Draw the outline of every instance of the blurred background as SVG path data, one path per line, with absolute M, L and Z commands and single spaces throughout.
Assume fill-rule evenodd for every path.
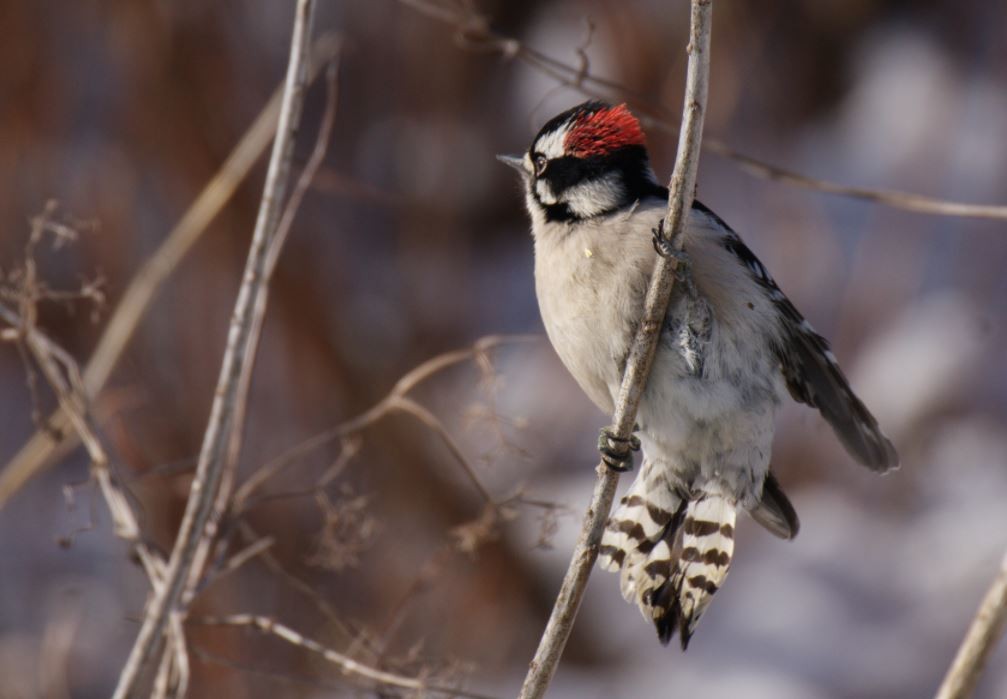
M 699 197 L 742 234 L 815 327 L 830 339 L 854 386 L 901 450 L 902 469 L 882 479 L 854 466 L 817 413 L 788 404 L 780 420 L 772 462 L 803 520 L 800 537 L 785 544 L 744 520 L 729 582 L 708 611 L 687 654 L 660 646 L 650 625 L 619 596 L 615 575 L 596 573 L 550 697 L 919 697 L 932 695 L 1007 547 L 1007 277 L 1004 221 L 924 216 L 759 179 L 713 153 L 701 163 Z M 584 98 L 522 61 L 456 39 L 455 3 L 321 1 L 314 28 L 343 37 L 338 110 L 332 147 L 302 209 L 277 271 L 252 396 L 241 474 L 378 402 L 412 366 L 493 333 L 542 333 L 533 289 L 531 244 L 517 182 L 492 156 L 522 151 L 544 120 Z M 439 438 L 411 416 L 391 415 L 360 434 L 359 452 L 322 491 L 262 499 L 245 514 L 287 575 L 256 559 L 206 589 L 191 616 L 245 612 L 269 616 L 343 652 L 406 675 L 427 675 L 492 696 L 514 696 L 551 607 L 593 483 L 597 429 L 605 423 L 543 341 L 493 350 L 494 376 L 469 361 L 430 377 L 413 396 L 439 417 L 494 498 L 513 500 L 501 522 L 481 519 L 484 503 Z M 293 2 L 161 0 L 0 1 L 0 270 L 20 265 L 30 218 L 55 198 L 65 214 L 95 223 L 75 245 L 39 252 L 40 273 L 55 288 L 102 276 L 110 308 L 235 145 L 284 76 Z M 1007 4 L 993 2 L 829 0 L 816 2 L 717 3 L 707 134 L 751 155 L 814 177 L 980 203 L 1007 203 Z M 27 483 L 0 511 L 0 697 L 107 697 L 136 634 L 148 588 L 87 479 L 87 459 L 79 449 Z M 151 542 L 168 551 L 180 518 L 203 432 L 265 173 L 264 158 L 156 298 L 98 402 L 103 434 Z M 576 67 L 585 53 L 592 73 L 621 83 L 642 108 L 680 112 L 689 3 L 651 0 L 526 2 L 481 0 L 472 6 L 495 30 Z M 329 665 L 272 637 L 191 624 L 192 697 L 395 696 L 356 688 Z M 0 345 L 0 465 L 13 457 L 34 431 L 24 368 L 13 344 Z M 47 303 L 39 323 L 84 363 L 104 329 L 84 308 Z M 263 489 L 276 495 L 309 488 L 340 454 L 331 443 L 300 458 Z M 309 93 L 295 164 L 306 162 L 323 108 L 321 81 Z M 1007 697 L 1007 644 L 999 645 L 976 696 Z M 674 161 L 675 131 L 648 130 L 655 171 L 666 178 Z

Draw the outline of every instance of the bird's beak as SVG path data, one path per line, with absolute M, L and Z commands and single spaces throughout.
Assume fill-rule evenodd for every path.
M 496 158 L 501 162 L 515 169 L 523 175 L 528 175 L 524 162 L 524 159 L 521 157 L 509 155 L 497 155 Z

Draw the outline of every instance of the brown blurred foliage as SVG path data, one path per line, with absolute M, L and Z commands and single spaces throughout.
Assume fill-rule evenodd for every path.
M 580 98 L 519 63 L 457 47 L 450 27 L 392 0 L 322 3 L 315 28 L 339 33 L 345 41 L 334 144 L 301 213 L 276 275 L 251 404 L 242 473 L 247 473 L 292 445 L 375 404 L 403 373 L 430 357 L 496 332 L 539 332 L 530 246 L 516 185 L 492 155 L 523 149 L 538 123 Z M 42 255 L 42 272 L 56 286 L 102 275 L 110 305 L 221 163 L 282 78 L 293 4 L 268 0 L 245 2 L 0 0 L 0 223 L 0 269 L 20 261 L 30 218 L 51 198 L 73 216 L 98 223 L 78 244 Z M 988 123 L 982 113 L 1007 114 L 1006 6 L 997 2 L 831 0 L 820 2 L 718 3 L 708 132 L 773 162 L 824 177 L 977 201 L 1007 201 L 1007 121 Z M 540 508 L 520 509 L 529 529 L 502 522 L 468 551 L 457 543 L 485 511 L 439 439 L 408 416 L 396 415 L 367 430 L 356 455 L 320 502 L 309 496 L 263 501 L 248 518 L 255 531 L 275 537 L 272 553 L 355 628 L 366 628 L 383 650 L 379 661 L 407 673 L 469 667 L 477 684 L 506 695 L 532 652 L 558 579 L 535 546 Z M 816 415 L 787 412 L 774 463 L 792 488 L 826 486 L 905 518 L 927 506 L 925 456 L 941 427 L 966 415 L 1002 421 L 1007 405 L 1007 377 L 1002 358 L 1007 238 L 998 222 L 925 218 L 751 179 L 730 162 L 710 156 L 702 164 L 699 196 L 741 231 L 847 363 L 894 319 L 932 292 L 952 289 L 978 310 L 981 344 L 972 367 L 899 433 L 905 478 L 878 483 L 851 469 Z M 143 577 L 124 557 L 88 487 L 75 488 L 77 508 L 65 507 L 62 487 L 86 479 L 84 455 L 77 453 L 26 487 L 0 514 L 0 696 L 105 696 L 118 673 L 144 602 Z M 265 171 L 262 163 L 156 299 L 103 396 L 112 413 L 103 432 L 153 543 L 170 550 L 201 438 Z M 605 419 L 588 406 L 544 345 L 500 350 L 500 403 L 496 405 L 471 363 L 450 370 L 421 388 L 420 397 L 447 424 L 496 496 L 521 492 L 578 508 L 585 490 L 568 497 L 549 484 L 591 480 L 592 435 Z M 687 2 L 538 2 L 478 2 L 496 29 L 574 64 L 590 16 L 592 69 L 675 109 L 682 91 Z M 234 630 L 192 627 L 194 696 L 308 696 L 353 692 L 304 653 Z M 248 612 L 273 616 L 338 648 L 350 643 L 316 605 L 257 560 L 206 590 L 196 614 Z M 18 355 L 0 347 L 0 456 L 13 455 L 35 428 Z M 576 631 L 566 658 L 579 675 L 599 677 L 628 663 L 602 637 L 606 617 L 587 616 Z M 103 328 L 85 312 L 50 303 L 39 323 L 78 357 L 86 360 Z M 940 676 L 966 617 L 948 617 L 947 632 L 925 647 L 933 672 L 886 688 L 884 696 L 917 696 Z M 931 83 L 914 75 L 864 85 L 879 60 L 914 62 L 915 40 L 940 72 Z M 273 487 L 278 492 L 308 487 L 339 454 L 333 445 L 313 453 Z M 837 680 L 834 667 L 808 675 L 824 696 L 879 696 L 878 687 Z M 669 172 L 675 141 L 668 133 L 649 134 L 656 170 Z M 316 131 L 324 95 L 317 85 L 308 96 L 304 134 Z M 98 525 L 61 551 L 54 540 L 84 523 L 93 507 Z M 42 642 L 72 622 L 74 640 L 59 658 Z M 633 610 L 619 606 L 635 642 L 654 643 Z M 908 105 L 893 120 L 870 100 Z M 305 136 L 295 158 L 302 165 L 312 145 Z M 56 676 L 35 670 L 59 660 Z

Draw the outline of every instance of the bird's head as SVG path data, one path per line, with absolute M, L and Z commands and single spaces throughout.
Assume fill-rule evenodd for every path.
M 614 107 L 597 100 L 581 104 L 554 117 L 544 125 L 523 156 L 497 156 L 501 161 L 517 170 L 524 182 L 528 207 L 534 219 L 540 216 L 547 222 L 577 221 L 608 214 L 631 205 L 645 196 L 662 192 L 649 165 L 644 134 L 638 120 L 623 103 Z

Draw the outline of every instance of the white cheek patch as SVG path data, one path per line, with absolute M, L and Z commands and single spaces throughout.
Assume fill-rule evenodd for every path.
M 557 204 L 557 199 L 550 184 L 544 180 L 537 180 L 535 183 L 535 188 L 538 199 L 544 204 L 549 205 Z
M 542 136 L 534 145 L 534 150 L 543 155 L 549 160 L 564 156 L 564 142 L 567 132 L 566 123 L 563 126 Z
M 623 200 L 625 192 L 618 175 L 612 174 L 601 178 L 586 181 L 569 188 L 564 194 L 564 200 L 572 213 L 582 218 L 586 218 L 610 211 L 618 207 Z

